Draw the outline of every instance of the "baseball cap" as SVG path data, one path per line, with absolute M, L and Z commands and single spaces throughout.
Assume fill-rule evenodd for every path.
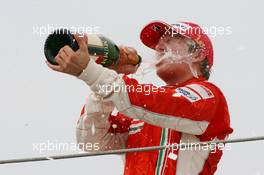
M 199 47 L 203 48 L 206 54 L 208 61 L 208 62 L 210 69 L 213 65 L 213 46 L 211 41 L 207 34 L 206 34 L 200 26 L 194 23 L 188 22 L 177 22 L 173 24 L 168 24 L 162 21 L 153 21 L 145 26 L 142 30 L 140 34 L 140 38 L 143 43 L 143 44 L 152 49 L 156 49 L 155 48 L 159 41 L 162 36 L 166 34 L 171 34 L 172 37 L 175 34 L 179 34 L 186 37 L 191 39 L 197 43 Z

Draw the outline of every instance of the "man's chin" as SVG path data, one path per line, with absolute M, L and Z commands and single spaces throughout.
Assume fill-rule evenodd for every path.
M 163 79 L 162 77 L 166 76 L 168 73 L 168 69 L 169 67 L 165 64 L 163 64 L 156 67 L 156 73 L 159 77 Z

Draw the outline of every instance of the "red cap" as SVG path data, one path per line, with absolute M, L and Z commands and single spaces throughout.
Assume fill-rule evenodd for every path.
M 161 21 L 153 21 L 145 26 L 142 30 L 140 36 L 142 42 L 148 47 L 154 49 L 162 36 L 165 34 L 171 34 L 172 37 L 175 34 L 179 34 L 189 38 L 196 42 L 201 48 L 203 48 L 207 56 L 209 66 L 212 67 L 213 63 L 213 48 L 212 43 L 210 39 L 199 25 L 193 23 L 187 22 L 178 22 L 174 24 L 171 24 L 171 25 Z

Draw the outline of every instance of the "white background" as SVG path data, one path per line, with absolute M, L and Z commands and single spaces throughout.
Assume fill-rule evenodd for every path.
M 235 138 L 264 135 L 264 116 L 262 112 L 264 95 L 263 91 L 264 85 L 263 81 L 264 69 L 263 50 L 264 27 L 262 18 L 263 14 L 263 4 L 259 1 L 242 0 L 238 1 L 230 1 L 226 0 L 218 1 L 205 0 L 201 1 L 171 1 L 167 0 L 159 1 L 127 1 L 123 0 L 107 1 L 100 0 L 90 1 L 58 1 L 50 0 L 42 1 L 38 0 L 22 1 L 9 0 L 1 2 L 0 11 L 1 35 L 0 42 L 1 56 L 0 81 L 0 159 L 18 158 L 34 156 L 70 153 L 66 152 L 52 151 L 41 154 L 34 150 L 32 144 L 42 142 L 64 142 L 68 143 L 75 142 L 75 126 L 82 106 L 89 91 L 88 87 L 82 82 L 73 77 L 54 72 L 48 69 L 44 62 L 43 45 L 47 35 L 40 36 L 33 32 L 33 28 L 50 25 L 59 26 L 59 25 L 80 27 L 98 26 L 101 33 L 109 37 L 117 43 L 135 47 L 145 60 L 151 60 L 153 53 L 140 42 L 139 35 L 141 28 L 152 20 L 163 20 L 169 23 L 173 23 L 177 21 L 193 21 L 203 26 L 230 26 L 232 33 L 228 35 L 219 35 L 212 38 L 215 49 L 215 63 L 211 81 L 217 84 L 224 92 L 229 104 L 232 126 L 235 131 L 230 138 Z M 69 160 L 53 161 L 6 165 L 0 165 L 0 173 L 5 175 L 32 174 L 106 174 L 113 175 L 122 174 L 122 160 L 117 156 L 101 156 L 103 157 L 84 158 Z M 253 143 L 232 144 L 232 151 L 226 151 L 218 167 L 216 175 L 229 175 L 233 174 L 248 175 L 259 175 L 264 174 L 263 164 L 264 160 L 263 142 L 251 142 Z M 146 81 L 158 83 L 157 77 L 147 75 Z

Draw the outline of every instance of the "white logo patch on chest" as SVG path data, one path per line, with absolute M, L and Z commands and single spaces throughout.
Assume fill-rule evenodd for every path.
M 181 97 L 181 96 L 185 98 L 191 102 L 195 102 L 201 100 L 201 98 L 197 93 L 190 89 L 186 87 L 180 87 L 176 89 L 175 90 L 176 94 L 175 92 L 172 96 L 177 97 Z

